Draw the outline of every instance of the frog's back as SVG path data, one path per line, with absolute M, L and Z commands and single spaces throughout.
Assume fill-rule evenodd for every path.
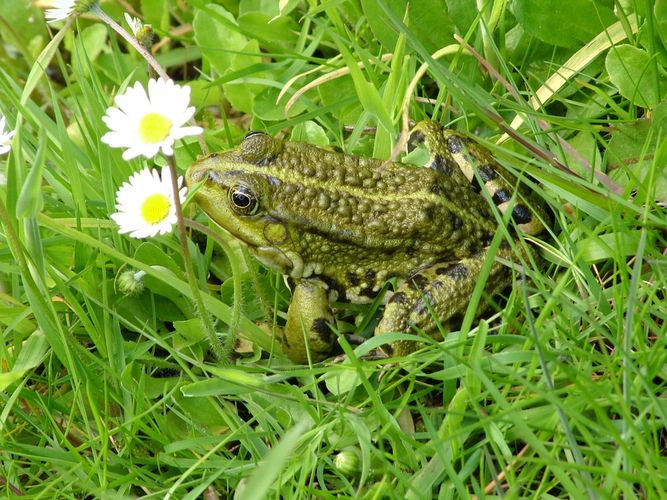
M 423 254 L 437 255 L 444 260 L 470 254 L 475 245 L 483 247 L 492 235 L 495 225 L 486 202 L 468 186 L 462 186 L 441 173 L 428 168 L 353 156 L 300 143 L 286 142 L 277 157 L 268 162 L 263 172 L 274 188 L 268 209 L 275 218 L 299 226 L 304 233 L 320 234 L 328 240 L 354 245 L 360 248 L 390 251 L 409 248 Z

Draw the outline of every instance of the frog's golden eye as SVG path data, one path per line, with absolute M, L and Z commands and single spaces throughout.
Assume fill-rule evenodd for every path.
M 257 198 L 253 192 L 246 186 L 242 185 L 236 185 L 229 190 L 229 200 L 232 207 L 236 212 L 242 215 L 252 215 L 256 213 L 259 206 Z

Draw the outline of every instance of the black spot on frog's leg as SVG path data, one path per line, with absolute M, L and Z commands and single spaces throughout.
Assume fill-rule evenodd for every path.
M 313 322 L 311 326 L 311 330 L 319 335 L 321 339 L 325 341 L 328 345 L 331 343 L 334 334 L 326 319 L 324 318 L 316 318 Z
M 532 215 L 530 211 L 522 204 L 517 204 L 519 205 L 514 206 L 512 213 L 512 218 L 516 223 L 520 224 L 529 223 L 532 219 Z
M 478 176 L 473 176 L 473 177 L 470 182 L 471 189 L 476 193 L 480 193 L 481 191 L 481 186 L 477 177 Z
M 368 269 L 365 274 L 365 277 L 369 280 L 371 281 L 375 279 L 376 275 L 376 271 L 372 269 Z
M 484 183 L 497 178 L 498 174 L 494 168 L 490 165 L 479 165 L 478 170 L 480 177 Z
M 318 276 L 317 278 L 321 280 L 326 284 L 328 289 L 336 292 L 338 300 L 342 301 L 346 300 L 346 295 L 345 290 L 336 280 L 324 275 Z
M 463 141 L 459 137 L 452 135 L 447 140 L 447 146 L 449 151 L 454 154 L 462 152 L 464 148 Z
M 374 286 L 375 285 L 371 284 L 360 289 L 358 293 L 361 296 L 366 297 L 373 298 L 377 295 L 377 291 L 374 290 Z
M 493 194 L 492 198 L 495 204 L 498 205 L 506 202 L 510 200 L 511 196 L 510 192 L 504 188 L 500 188 Z
M 347 275 L 347 279 L 350 285 L 355 286 L 359 285 L 360 281 L 359 277 L 354 273 L 352 272 L 348 272 Z
M 422 290 L 427 286 L 428 282 L 427 278 L 419 274 L 416 274 L 416 275 L 412 277 L 412 281 L 416 286 L 419 290 Z
M 413 151 L 416 147 L 424 142 L 425 136 L 423 132 L 416 130 L 410 136 L 408 140 L 407 151 L 409 152 Z
M 436 155 L 434 159 L 430 165 L 430 168 L 447 176 L 451 176 L 454 171 L 454 167 L 449 159 L 445 158 L 440 155 Z
M 397 292 L 392 295 L 388 302 L 391 304 L 396 304 L 403 305 L 407 303 L 408 299 L 405 293 L 403 292 Z
M 442 275 L 447 276 L 451 278 L 456 281 L 464 279 L 468 276 L 468 269 L 465 265 L 460 263 L 456 263 L 451 265 L 447 267 L 441 267 L 435 270 L 437 275 Z

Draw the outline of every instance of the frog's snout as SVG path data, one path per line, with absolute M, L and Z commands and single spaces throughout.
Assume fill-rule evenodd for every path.
M 189 187 L 203 180 L 207 177 L 206 169 L 202 168 L 198 165 L 193 165 L 186 170 L 185 179 L 185 184 Z
M 218 170 L 205 163 L 201 164 L 192 165 L 186 172 L 185 177 L 185 182 L 188 187 L 192 187 L 194 185 L 203 181 L 211 182 L 217 185 L 222 184 L 222 176 Z

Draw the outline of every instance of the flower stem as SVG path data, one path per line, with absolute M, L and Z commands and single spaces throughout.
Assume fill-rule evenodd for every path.
M 158 62 L 152 54 L 132 35 L 102 10 L 96 2 L 91 8 L 91 12 L 98 16 L 101 20 L 109 26 L 132 46 L 148 63 L 150 67 L 158 76 L 166 81 L 171 79 L 166 71 Z M 209 151 L 202 135 L 199 135 L 198 140 L 202 153 L 206 155 Z M 196 125 L 194 118 L 189 121 L 192 125 Z
M 218 337 L 203 302 L 189 251 L 187 234 L 181 206 L 179 193 L 178 178 L 175 161 L 173 156 L 166 156 L 170 171 L 179 236 L 182 252 L 184 265 L 186 273 L 186 278 L 190 286 L 192 296 L 197 313 L 201 319 L 212 350 L 218 360 L 225 363 L 229 363 L 229 350 L 224 349 Z
M 166 72 L 157 61 L 153 55 L 144 47 L 120 25 L 117 23 L 101 9 L 96 2 L 91 9 L 100 19 L 108 25 L 137 50 L 141 56 L 145 59 L 160 77 L 166 80 L 170 79 Z

